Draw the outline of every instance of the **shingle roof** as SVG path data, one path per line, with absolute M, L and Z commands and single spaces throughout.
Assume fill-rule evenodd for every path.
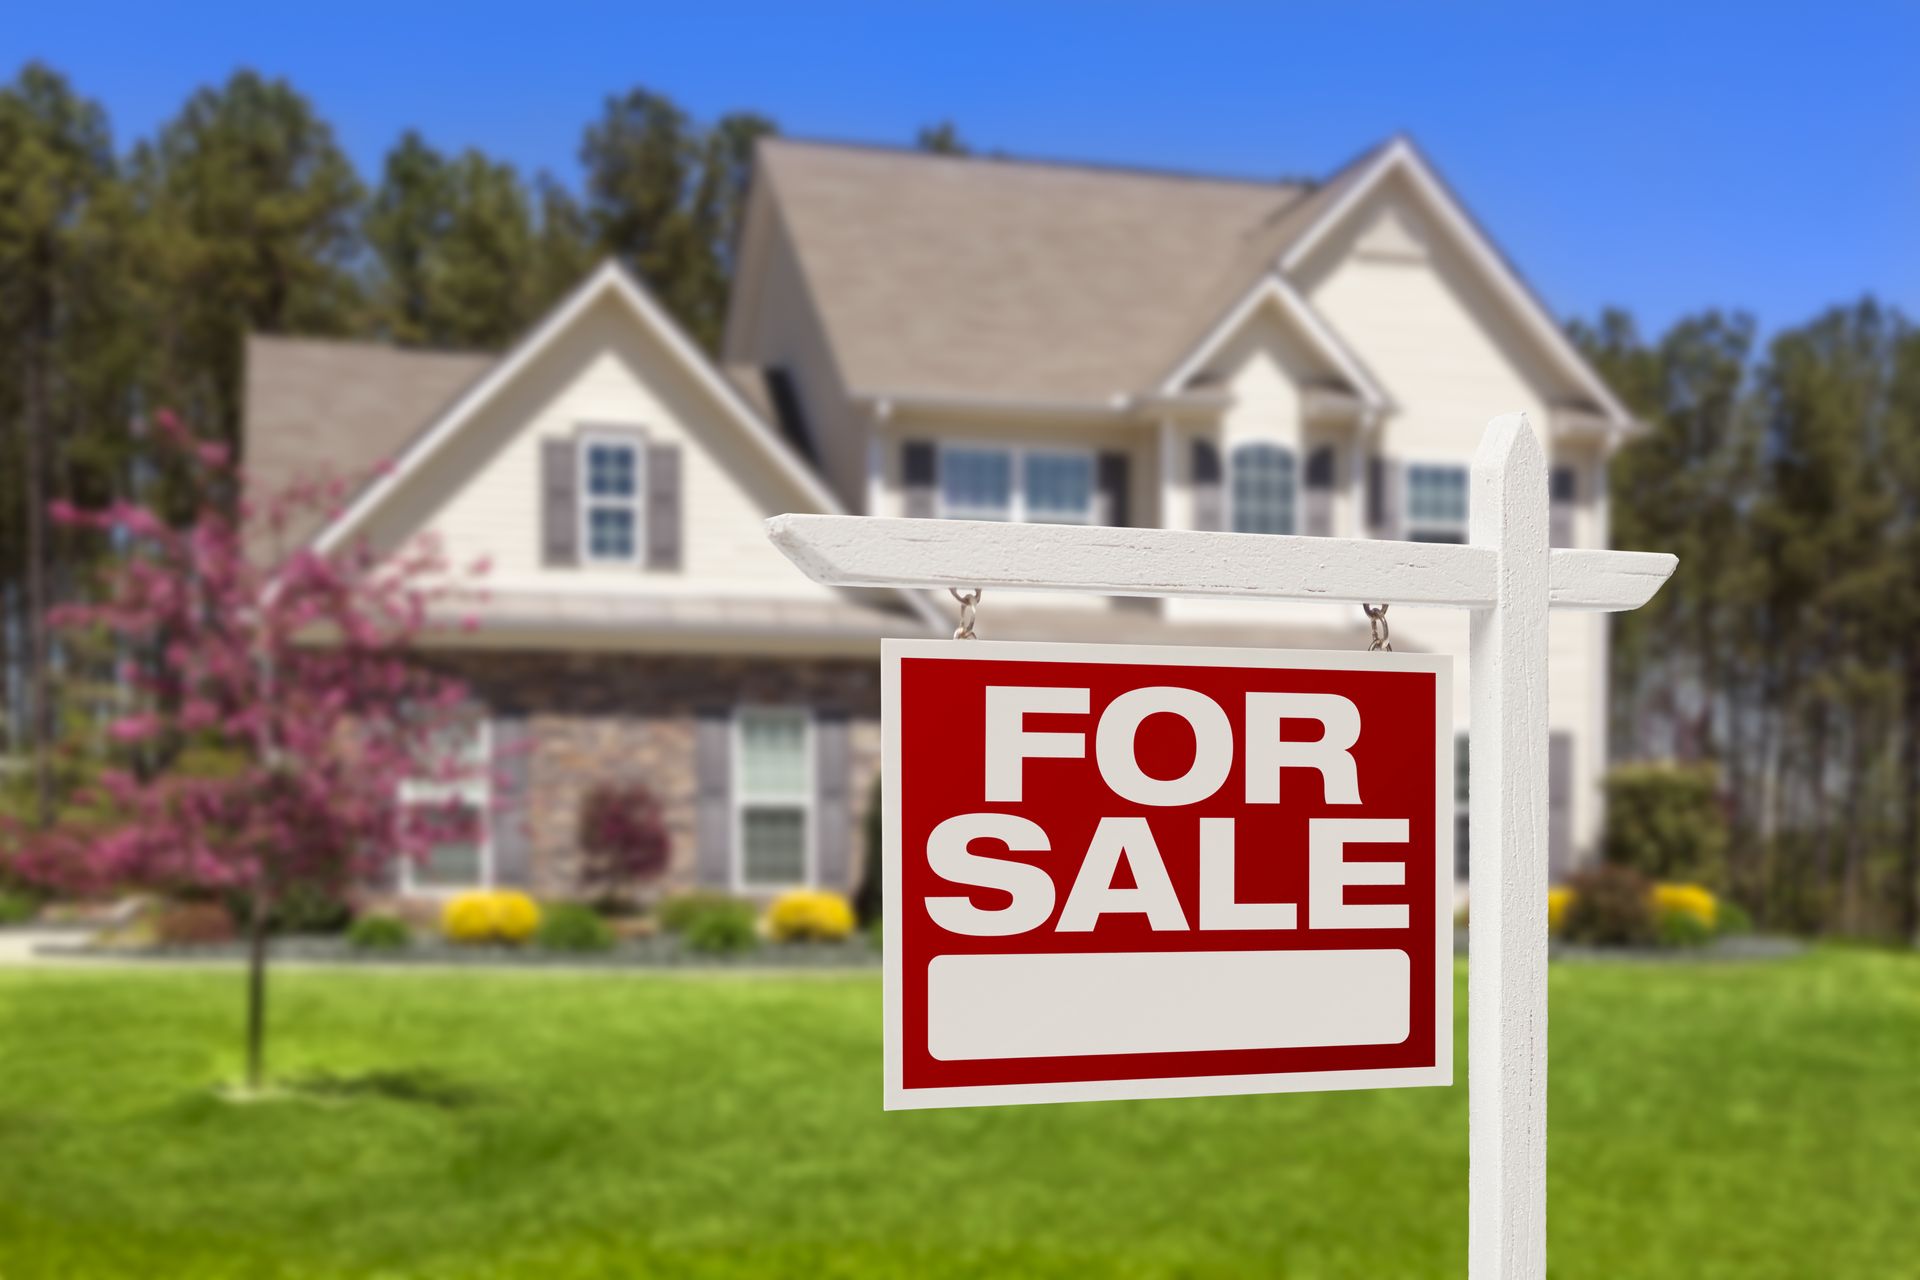
M 399 452 L 408 439 L 498 359 L 494 354 L 402 350 L 378 344 L 249 334 L 246 349 L 244 461 L 251 481 L 269 493 L 296 479 L 341 480 L 351 488 Z M 287 533 L 298 539 L 318 530 L 319 512 Z
M 1321 191 L 1292 183 L 1271 183 L 929 154 L 767 138 L 760 143 L 759 172 L 785 223 L 847 385 L 859 393 L 982 394 L 1091 402 L 1153 387 L 1324 203 Z

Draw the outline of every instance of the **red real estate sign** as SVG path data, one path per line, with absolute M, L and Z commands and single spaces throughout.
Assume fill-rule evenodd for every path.
M 1451 1084 L 1452 759 L 1450 658 L 1433 655 L 903 640 L 883 645 L 885 964 L 885 1106 L 895 1108 Z

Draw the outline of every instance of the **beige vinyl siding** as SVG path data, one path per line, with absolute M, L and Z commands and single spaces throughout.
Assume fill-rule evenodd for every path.
M 589 309 L 370 517 L 368 532 L 375 547 L 392 548 L 426 529 L 438 533 L 451 563 L 461 566 L 485 556 L 493 565 L 484 582 L 494 590 L 833 599 L 834 593 L 804 578 L 768 543 L 761 525 L 766 516 L 811 505 L 676 358 L 648 334 L 619 300 L 609 295 Z M 683 561 L 677 570 L 650 570 L 632 566 L 545 567 L 541 564 L 540 443 L 547 438 L 573 438 L 582 424 L 620 424 L 644 431 L 650 444 L 679 444 L 682 458 Z

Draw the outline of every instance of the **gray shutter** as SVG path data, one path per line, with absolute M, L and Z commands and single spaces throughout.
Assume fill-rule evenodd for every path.
M 1192 443 L 1190 458 L 1190 471 L 1193 499 L 1193 528 L 1201 530 L 1219 530 L 1225 527 L 1224 469 L 1219 446 L 1210 439 L 1195 439 Z
M 938 478 L 937 456 L 934 444 L 926 441 L 909 440 L 902 443 L 902 474 L 904 495 L 903 514 L 909 518 L 933 518 L 937 513 L 936 496 Z
M 711 708 L 696 712 L 695 755 L 696 783 L 696 882 L 704 887 L 726 889 L 732 885 L 732 790 L 731 786 L 732 716 L 729 709 Z
M 815 797 L 815 881 L 820 887 L 838 892 L 851 891 L 852 841 L 850 726 L 846 712 L 835 710 L 817 711 L 813 722 Z
M 1096 524 L 1118 527 L 1130 525 L 1129 495 L 1130 485 L 1130 459 L 1124 452 L 1101 452 L 1097 458 L 1097 498 L 1094 516 Z
M 1304 508 L 1302 530 L 1308 536 L 1331 537 L 1333 533 L 1334 495 L 1337 483 L 1337 457 L 1332 447 L 1323 445 L 1312 450 L 1308 456 L 1305 469 L 1303 492 Z
M 1399 464 L 1376 454 L 1368 459 L 1367 488 L 1367 523 L 1372 537 L 1394 539 L 1403 536 L 1403 470 Z
M 569 439 L 542 441 L 542 563 L 549 566 L 568 566 L 578 563 L 578 462 L 575 442 Z
M 532 840 L 529 832 L 532 734 L 526 717 L 496 717 L 491 723 L 493 801 L 488 819 L 496 885 L 525 888 L 533 882 Z
M 1564 465 L 1553 467 L 1550 472 L 1550 545 L 1554 547 L 1570 547 L 1574 545 L 1574 523 L 1578 498 L 1578 472 L 1573 466 Z
M 682 557 L 682 506 L 681 453 L 678 445 L 661 444 L 646 447 L 646 566 L 653 569 L 679 569 Z
M 1571 735 L 1563 730 L 1549 733 L 1548 754 L 1548 868 L 1550 881 L 1557 882 L 1563 879 L 1571 868 L 1573 849 L 1573 794 L 1574 790 L 1573 745 Z

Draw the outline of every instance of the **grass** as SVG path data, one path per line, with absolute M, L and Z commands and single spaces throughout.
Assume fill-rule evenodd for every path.
M 883 1114 L 878 1108 L 878 990 L 874 977 L 298 972 L 274 975 L 271 1053 L 279 1090 L 243 1104 L 221 1090 L 237 1074 L 240 979 L 235 971 L 0 972 L 0 1278 L 57 1277 L 855 1277 L 1458 1277 L 1465 1257 L 1466 1089 L 1448 1089 Z M 1557 965 L 1552 974 L 1550 1255 L 1554 1277 L 1893 1277 L 1920 1273 L 1920 957 L 1825 950 L 1786 962 L 1745 966 Z

